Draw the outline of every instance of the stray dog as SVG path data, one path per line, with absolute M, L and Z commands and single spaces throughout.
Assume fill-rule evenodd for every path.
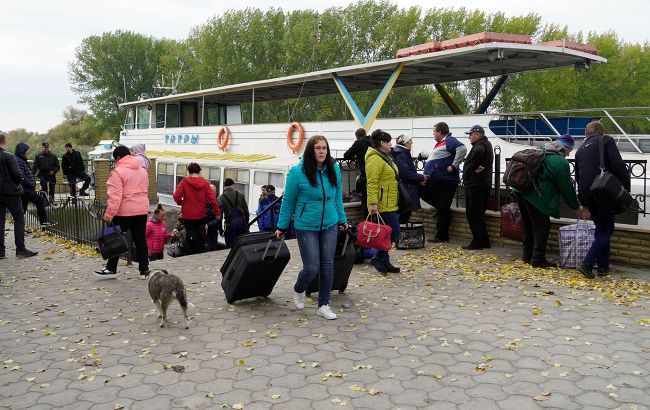
M 189 329 L 189 320 L 187 313 L 187 308 L 194 308 L 193 304 L 187 302 L 187 298 L 185 288 L 181 279 L 177 276 L 173 274 L 169 274 L 166 270 L 155 270 L 149 277 L 148 287 L 149 293 L 153 301 L 161 315 L 162 320 L 159 327 L 163 327 L 167 321 L 167 310 L 173 298 L 178 300 L 185 318 L 185 328 Z

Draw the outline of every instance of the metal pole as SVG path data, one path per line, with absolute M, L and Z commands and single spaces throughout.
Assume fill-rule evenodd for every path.
M 252 92 L 252 105 L 251 120 L 251 124 L 254 124 L 255 100 L 255 90 L 253 87 Z

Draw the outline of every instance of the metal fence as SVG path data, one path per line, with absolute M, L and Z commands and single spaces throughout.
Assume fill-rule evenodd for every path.
M 512 202 L 513 198 L 511 189 L 503 184 L 502 179 L 505 170 L 501 168 L 501 149 L 498 145 L 494 147 L 493 187 L 488 204 L 488 209 L 498 211 L 502 203 Z M 638 203 L 638 214 L 643 215 L 647 214 L 646 200 L 647 194 L 647 160 L 624 160 L 628 168 L 634 186 L 641 185 L 641 191 L 633 194 Z M 341 168 L 343 180 L 343 194 L 344 202 L 354 202 L 359 201 L 359 197 L 356 191 L 357 165 L 356 161 L 338 158 L 336 160 Z M 456 192 L 455 203 L 456 207 L 460 208 L 464 208 L 465 204 L 465 191 L 462 182 L 462 170 L 461 173 L 461 184 Z M 571 177 L 575 188 L 577 186 L 575 180 L 575 159 L 568 159 L 570 167 Z M 426 160 L 413 158 L 414 163 L 418 171 L 423 171 Z M 510 158 L 506 158 L 506 162 L 510 160 Z M 638 181 L 637 185 L 633 181 Z M 637 213 L 635 210 L 631 213 Z M 566 215 L 566 208 L 564 212 Z

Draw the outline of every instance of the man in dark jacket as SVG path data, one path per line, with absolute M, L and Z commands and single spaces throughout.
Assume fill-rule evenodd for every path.
M 463 169 L 463 183 L 466 195 L 466 217 L 472 233 L 472 241 L 463 249 L 479 249 L 490 248 L 490 242 L 486 226 L 484 213 L 487 207 L 490 189 L 492 185 L 493 151 L 492 146 L 486 137 L 483 127 L 475 125 L 468 132 L 472 148 L 465 159 Z
M 344 159 L 351 160 L 355 160 L 357 165 L 358 174 L 355 188 L 358 195 L 359 195 L 363 213 L 365 218 L 367 215 L 367 203 L 366 205 L 367 197 L 366 185 L 365 162 L 365 155 L 369 147 L 372 147 L 372 142 L 369 136 L 367 136 L 365 128 L 360 128 L 355 131 L 356 140 L 353 144 L 344 154 Z
M 25 143 L 20 143 L 16 144 L 15 153 L 17 164 L 23 177 L 22 185 L 23 191 L 21 197 L 23 210 L 25 213 L 29 202 L 35 204 L 40 225 L 44 228 L 55 224 L 48 222 L 46 214 L 44 199 L 42 196 L 37 194 L 35 190 L 36 184 L 34 176 L 27 161 L 29 150 L 29 146 Z
M 236 238 L 243 233 L 248 231 L 249 211 L 245 196 L 234 188 L 234 181 L 230 178 L 224 179 L 224 192 L 218 198 L 218 203 L 222 210 L 224 216 L 225 232 L 224 236 L 227 248 L 231 248 Z
M 40 176 L 41 189 L 49 195 L 50 202 L 54 202 L 56 179 L 56 174 L 60 169 L 58 158 L 49 150 L 49 142 L 42 142 L 42 152 L 36 156 L 34 162 L 32 170 L 34 174 Z
M 431 151 L 420 153 L 420 157 L 427 157 L 424 169 L 424 174 L 427 179 L 426 185 L 420 188 L 420 197 L 428 203 L 436 208 L 436 235 L 427 241 L 432 242 L 449 242 L 449 228 L 451 221 L 451 205 L 460 181 L 459 168 L 467 153 L 465 145 L 451 135 L 448 124 L 441 122 L 434 125 L 434 138 L 436 143 Z
M 33 252 L 27 249 L 24 242 L 25 226 L 24 216 L 20 196 L 22 190 L 21 186 L 23 178 L 17 163 L 15 157 L 5 151 L 7 141 L 5 134 L 0 134 L 0 242 L 0 259 L 6 258 L 5 238 L 4 234 L 6 218 L 6 211 L 9 211 L 14 221 L 14 238 L 17 257 L 29 257 L 37 255 L 37 252 Z
M 604 163 L 605 169 L 611 172 L 629 192 L 631 183 L 629 172 L 612 137 L 605 135 L 604 125 L 598 121 L 593 121 L 586 126 L 585 133 L 586 138 L 576 153 L 575 175 L 578 186 L 579 201 L 586 206 L 595 225 L 595 236 L 594 241 L 585 258 L 576 269 L 586 277 L 591 279 L 595 277 L 593 270 L 594 264 L 598 265 L 597 273 L 601 276 L 606 276 L 609 272 L 610 240 L 614 230 L 615 217 L 611 210 L 597 203 L 593 198 L 589 189 L 600 172 L 600 166 L 599 143 L 602 138 L 604 146 Z
M 74 150 L 71 143 L 66 143 L 65 146 L 66 154 L 63 155 L 61 164 L 63 173 L 69 183 L 71 196 L 76 196 L 76 186 L 77 180 L 85 182 L 79 192 L 79 196 L 86 196 L 90 195 L 86 192 L 92 179 L 85 172 L 83 160 L 80 153 Z
M 282 201 L 280 200 L 269 210 L 260 217 L 257 222 L 258 224 L 259 231 L 268 231 L 273 232 L 277 229 L 277 225 Z M 260 198 L 257 211 L 257 215 L 260 215 L 265 210 L 278 198 L 275 193 L 275 187 L 272 185 L 266 185 L 266 190 L 267 194 L 262 198 Z

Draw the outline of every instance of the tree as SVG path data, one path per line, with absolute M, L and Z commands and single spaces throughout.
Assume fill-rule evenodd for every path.
M 75 52 L 75 59 L 69 66 L 69 72 L 74 91 L 80 96 L 79 101 L 88 105 L 96 117 L 98 129 L 116 136 L 124 118 L 124 111 L 119 108 L 120 103 L 135 100 L 144 94 L 152 96 L 162 95 L 161 91 L 155 89 L 154 84 L 159 81 L 162 74 L 161 62 L 166 54 L 176 50 L 177 44 L 174 40 L 157 39 L 126 31 L 115 31 L 85 38 Z

